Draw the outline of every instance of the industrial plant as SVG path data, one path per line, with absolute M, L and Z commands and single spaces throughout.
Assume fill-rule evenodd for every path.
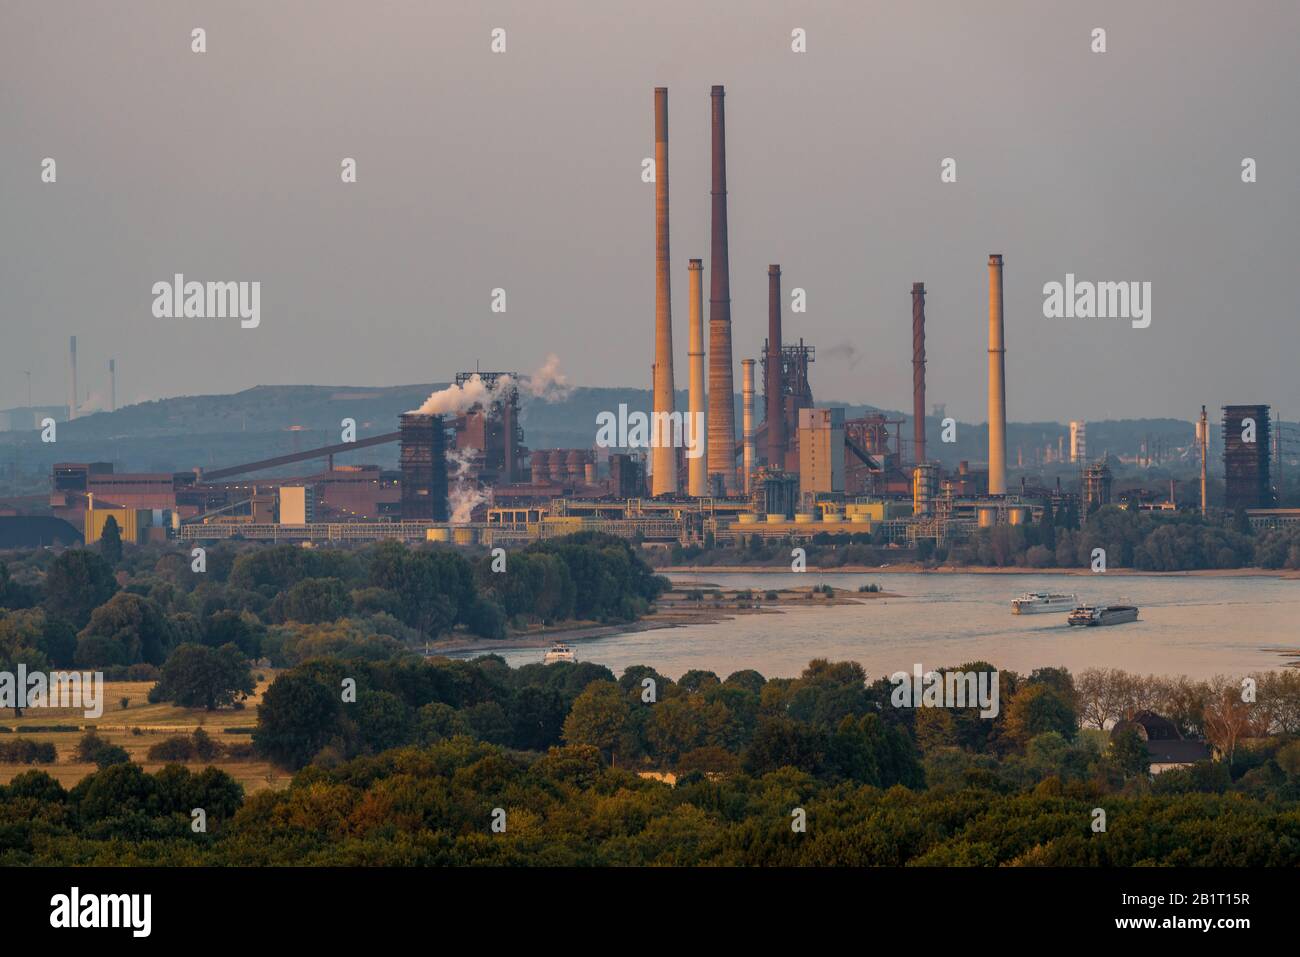
M 653 90 L 654 180 L 654 303 L 650 441 L 621 447 L 530 448 L 522 421 L 519 373 L 462 371 L 448 387 L 399 417 L 393 431 L 247 463 L 172 473 L 117 473 L 108 462 L 58 463 L 51 476 L 50 509 L 95 542 L 111 516 L 127 539 L 246 540 L 303 543 L 361 542 L 387 538 L 496 546 L 591 530 L 624 536 L 650 546 L 736 544 L 754 540 L 806 541 L 816 536 L 869 536 L 874 545 L 914 548 L 966 540 L 981 528 L 1039 523 L 1066 510 L 1085 511 L 1113 503 L 1111 459 L 1089 446 L 1086 422 L 1079 420 L 1040 449 L 1014 449 L 1020 487 L 1008 482 L 1007 398 L 1008 378 L 1003 255 L 987 256 L 987 459 L 946 468 L 930 453 L 936 445 L 926 431 L 926 284 L 910 283 L 913 402 L 909 438 L 903 437 L 906 419 L 817 405 L 813 390 L 814 344 L 786 339 L 782 326 L 782 266 L 767 265 L 767 330 L 734 327 L 731 311 L 724 87 L 711 88 L 711 161 L 708 329 L 705 333 L 703 258 L 687 259 L 687 410 L 675 409 L 668 89 Z M 1270 409 L 1263 404 L 1224 407 L 1222 435 L 1227 508 L 1257 511 L 1260 523 L 1298 520 L 1274 505 L 1270 473 Z M 397 470 L 371 465 L 335 465 L 335 456 L 387 443 L 398 444 Z M 1024 466 L 1069 462 L 1077 481 L 1048 487 L 1028 483 Z M 1200 509 L 1207 509 L 1208 420 L 1203 408 L 1193 450 L 1201 462 Z M 70 342 L 68 419 L 78 412 L 76 337 Z M 675 424 L 703 424 L 690 455 Z M 741 430 L 737 435 L 733 373 L 737 358 L 741 368 Z M 116 362 L 109 360 L 111 404 L 116 405 Z M 284 469 L 311 463 L 306 472 L 285 478 Z M 898 322 L 909 319 L 901 293 Z

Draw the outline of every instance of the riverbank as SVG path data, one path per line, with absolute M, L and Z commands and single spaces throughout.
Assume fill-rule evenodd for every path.
M 1096 576 L 1089 568 L 1034 568 L 1015 566 L 949 566 L 928 567 L 918 563 L 899 563 L 878 566 L 870 565 L 848 565 L 823 568 L 809 564 L 805 574 L 880 574 L 1045 575 Z M 1237 569 L 1204 569 L 1180 571 L 1148 571 L 1126 568 L 1113 568 L 1106 571 L 1106 576 L 1235 578 L 1240 577 L 1264 577 L 1285 580 L 1300 580 L 1300 569 L 1269 569 L 1252 567 Z M 657 573 L 668 575 L 707 575 L 711 573 L 740 574 L 791 574 L 790 566 L 782 565 L 667 566 L 656 569 Z
M 476 636 L 462 635 L 430 646 L 429 655 L 475 652 L 489 653 L 502 649 L 542 648 L 558 641 L 590 640 L 607 636 L 728 621 L 739 616 L 778 613 L 784 609 L 859 604 L 876 599 L 902 597 L 891 592 L 859 592 L 831 587 L 830 594 L 817 591 L 814 585 L 764 591 L 749 589 L 724 588 L 708 582 L 693 581 L 684 583 L 674 582 L 674 588 L 660 596 L 652 613 L 636 621 L 611 624 L 593 622 L 573 623 L 554 628 L 540 628 L 512 634 L 504 639 L 490 642 Z

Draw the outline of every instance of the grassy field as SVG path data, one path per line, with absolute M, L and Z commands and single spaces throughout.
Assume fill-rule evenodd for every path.
M 271 670 L 263 670 L 256 688 L 242 710 L 225 709 L 212 712 L 148 702 L 147 695 L 154 682 L 104 682 L 103 714 L 97 719 L 86 718 L 82 710 L 50 708 L 28 709 L 17 719 L 10 710 L 0 714 L 0 726 L 13 729 L 13 734 L 0 733 L 0 741 L 21 737 L 54 744 L 59 754 L 55 764 L 22 764 L 0 763 L 0 783 L 8 783 L 14 776 L 32 768 L 42 769 L 69 788 L 97 769 L 93 765 L 76 761 L 74 752 L 83 732 L 93 727 L 103 738 L 128 750 L 131 760 L 154 772 L 165 763 L 146 759 L 148 749 L 169 736 L 188 734 L 201 727 L 219 744 L 250 743 L 251 734 L 226 734 L 225 728 L 250 728 L 256 723 L 257 705 L 275 675 Z M 287 786 L 292 775 L 261 760 L 234 760 L 221 758 L 211 762 L 193 761 L 189 766 L 196 771 L 210 764 L 226 771 L 250 793 L 270 787 L 279 789 Z M 82 731 L 24 733 L 25 727 L 76 724 Z

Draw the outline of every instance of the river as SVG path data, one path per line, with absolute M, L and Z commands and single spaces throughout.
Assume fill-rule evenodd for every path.
M 762 614 L 742 614 L 730 620 L 570 640 L 578 659 L 607 665 L 616 675 L 631 664 L 647 664 L 673 679 L 690 669 L 707 669 L 723 677 L 737 670 L 755 669 L 767 677 L 795 677 L 812 658 L 858 661 L 873 679 L 921 664 L 927 671 L 979 659 L 1023 674 L 1042 666 L 1064 666 L 1074 672 L 1090 667 L 1117 667 L 1133 672 L 1206 678 L 1277 668 L 1294 659 L 1277 652 L 1300 647 L 1300 582 L 1269 577 L 1116 576 L 1112 578 L 1035 574 L 707 573 L 672 575 L 677 583 L 708 582 L 726 588 L 768 589 L 826 583 L 851 591 L 872 582 L 898 598 L 872 598 L 855 605 L 793 607 Z M 1083 602 L 1137 604 L 1141 610 L 1138 622 L 1095 628 L 1069 628 L 1063 614 L 1013 616 L 1009 602 L 1024 590 L 1076 593 Z M 498 651 L 512 667 L 541 660 L 541 649 L 513 648 Z

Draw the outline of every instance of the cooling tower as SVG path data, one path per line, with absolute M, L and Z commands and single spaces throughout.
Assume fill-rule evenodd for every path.
M 715 84 L 711 89 L 712 127 L 711 246 L 709 324 L 709 376 L 708 393 L 715 398 L 708 410 L 708 461 L 709 485 L 716 485 L 718 475 L 728 492 L 736 490 L 733 363 L 730 306 L 725 140 L 724 87 Z
M 766 398 L 766 417 L 768 448 L 768 465 L 772 468 L 781 469 L 785 468 L 785 453 L 786 449 L 781 352 L 781 294 L 780 285 L 781 267 L 773 263 L 768 270 L 768 303 L 769 323 L 765 386 Z
M 926 462 L 925 443 L 925 292 L 924 283 L 918 282 L 912 285 L 913 368 L 913 387 L 914 460 L 918 464 Z
M 988 260 L 989 298 L 989 338 L 988 353 L 989 365 L 988 400 L 989 456 L 988 489 L 991 495 L 1006 495 L 1006 423 L 1005 356 L 1003 309 L 1003 256 L 991 253 Z
M 688 440 L 688 454 L 697 451 L 690 448 L 690 441 L 698 443 L 700 455 L 693 458 L 688 455 L 688 494 L 694 497 L 703 497 L 709 494 L 709 485 L 706 430 L 705 365 L 703 323 L 702 276 L 702 260 L 691 259 L 688 265 L 689 287 L 689 327 L 688 360 L 689 374 L 688 419 L 682 428 Z
M 745 359 L 741 361 L 742 369 L 742 403 L 743 425 L 743 477 L 742 488 L 746 495 L 751 492 L 751 479 L 755 465 L 756 456 L 754 422 L 754 373 L 755 359 Z

